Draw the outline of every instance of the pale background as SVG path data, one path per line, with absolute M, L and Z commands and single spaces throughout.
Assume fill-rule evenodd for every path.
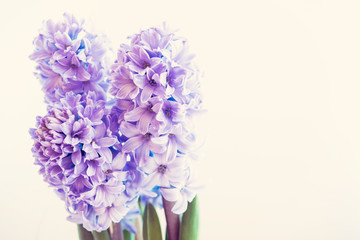
M 91 19 L 96 29 L 107 34 L 116 49 L 126 36 L 166 21 L 173 27 L 181 29 L 179 34 L 188 38 L 193 52 L 197 55 L 196 61 L 204 73 L 203 90 L 208 113 L 202 117 L 199 128 L 206 138 L 200 172 L 206 187 L 200 195 L 201 207 L 201 239 L 268 240 L 360 240 L 360 81 L 360 1 L 302 0 L 297 1 L 273 0 L 251 1 L 210 0 L 204 1 L 129 1 L 77 1 L 73 0 L 45 1 L 0 1 L 0 150 L 0 239 L 24 239 L 55 240 L 77 238 L 76 226 L 66 221 L 64 206 L 38 174 L 30 149 L 32 143 L 27 130 L 35 125 L 35 116 L 46 114 L 39 82 L 33 77 L 34 65 L 27 57 L 33 51 L 32 41 L 44 19 L 59 18 L 65 10 L 81 18 Z

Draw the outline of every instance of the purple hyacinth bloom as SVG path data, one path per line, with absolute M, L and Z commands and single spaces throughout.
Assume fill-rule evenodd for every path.
M 84 20 L 82 20 L 78 21 L 73 15 L 66 13 L 64 13 L 64 21 L 68 29 L 68 33 L 71 38 L 72 39 L 76 39 L 78 35 L 83 29 Z
M 68 79 L 75 79 L 79 81 L 85 81 L 90 79 L 91 75 L 85 70 L 84 66 L 82 66 L 76 54 L 70 52 L 66 54 L 63 58 L 55 61 L 53 66 L 53 70 L 57 73 L 61 74 L 64 78 Z
M 83 193 L 83 197 L 89 198 L 93 198 L 92 202 L 94 207 L 105 206 L 111 206 L 111 205 L 115 200 L 119 194 L 120 194 L 125 190 L 125 186 L 121 183 L 124 179 L 120 179 L 112 177 L 108 181 L 104 181 L 104 182 L 91 189 L 91 190 L 84 194 Z
M 153 51 L 158 50 L 165 49 L 168 45 L 173 36 L 173 34 L 167 34 L 164 36 L 163 37 L 157 29 L 149 29 L 147 30 L 142 32 L 141 37 L 140 43 L 142 43 L 146 49 L 152 50 Z
M 64 140 L 64 143 L 75 147 L 80 143 L 84 144 L 89 143 L 92 139 L 94 135 L 94 131 L 91 127 L 91 122 L 87 119 L 80 119 L 76 121 L 75 122 L 75 117 L 73 114 L 67 121 L 63 123 L 60 127 L 62 131 L 66 136 Z
M 165 100 L 162 106 L 162 110 L 156 115 L 156 119 L 161 122 L 162 122 L 163 126 L 162 127 L 161 132 L 168 133 L 172 127 L 174 125 L 177 123 L 181 123 L 185 121 L 186 120 L 185 115 L 186 114 L 185 109 L 183 105 L 177 102 L 173 101 Z
M 150 58 L 149 54 L 142 47 L 138 46 L 133 46 L 132 51 L 128 53 L 128 56 L 130 60 L 128 63 L 126 63 L 129 68 L 130 69 L 135 72 L 139 74 L 144 75 L 146 71 L 149 67 L 152 67 L 158 65 L 161 61 L 161 59 L 156 57 L 157 58 Z
M 92 189 L 93 187 L 93 186 L 90 181 L 89 177 L 81 175 L 73 175 L 69 177 L 66 186 L 70 187 L 69 188 L 70 193 L 77 195 L 88 191 Z
M 188 174 L 186 170 L 187 165 L 185 159 L 181 156 L 171 159 L 167 159 L 166 154 L 155 154 L 154 157 L 149 158 L 149 159 L 145 165 L 140 168 L 148 175 L 146 179 L 144 184 L 152 188 L 153 186 L 168 187 L 173 186 L 182 185 L 186 178 Z
M 61 88 L 63 85 L 63 79 L 61 75 L 61 74 L 54 72 L 49 65 L 45 64 L 39 64 L 37 67 L 38 72 L 36 75 L 41 81 L 43 85 L 43 91 L 48 92 L 50 92 L 55 89 Z
M 102 166 L 103 166 L 105 162 L 105 158 L 103 157 L 96 157 L 91 159 L 85 158 L 81 165 L 79 163 L 79 167 L 80 165 L 83 173 L 86 169 L 86 173 L 90 178 L 94 184 L 101 184 L 106 178 L 106 173 L 103 171 Z M 78 165 L 74 167 L 76 168 Z
M 167 200 L 175 203 L 172 209 L 172 211 L 176 214 L 181 214 L 185 212 L 187 208 L 188 202 L 192 202 L 192 201 L 196 195 L 196 191 L 197 193 L 199 189 L 198 187 L 193 187 L 190 183 L 183 186 L 185 187 L 179 188 L 161 188 L 161 193 L 163 197 Z
M 134 109 L 135 107 L 135 102 L 131 100 L 117 100 L 115 103 L 114 108 L 119 112 L 118 117 L 118 122 L 124 121 L 125 114 L 130 111 Z
M 147 74 L 145 75 L 136 75 L 134 82 L 138 87 L 142 89 L 142 91 L 140 97 L 140 101 L 143 103 L 147 102 L 151 97 L 154 94 L 163 98 L 165 98 L 166 97 L 165 78 L 160 76 L 166 74 L 165 69 L 166 71 L 166 66 L 162 64 L 157 64 L 157 65 L 147 69 Z
M 126 154 L 122 152 L 118 152 L 114 158 L 112 159 L 111 163 L 109 163 L 105 162 L 102 166 L 102 168 L 104 172 L 107 176 L 111 178 L 113 177 L 119 179 L 125 179 L 127 176 L 128 175 L 127 170 L 124 169 L 127 162 L 127 154 Z
M 162 153 L 166 150 L 165 145 L 167 140 L 165 135 L 161 137 L 157 136 L 157 132 L 151 127 L 149 132 L 144 132 L 134 125 L 130 123 L 126 122 L 122 122 L 120 126 L 120 130 L 128 139 L 124 144 L 122 149 L 124 153 L 135 151 L 136 158 L 140 165 L 141 165 L 148 160 L 150 152 L 155 153 Z
M 34 41 L 35 49 L 34 53 L 30 55 L 30 59 L 34 60 L 38 64 L 36 76 L 41 80 L 48 101 L 53 100 L 52 96 L 56 90 L 60 89 L 65 92 L 72 91 L 78 93 L 93 91 L 97 92 L 104 100 L 107 87 L 105 80 L 106 76 L 104 73 L 104 59 L 107 49 L 102 42 L 104 42 L 104 38 L 88 32 L 83 28 L 83 22 L 78 22 L 72 15 L 64 14 L 64 21 L 55 24 L 51 21 L 48 21 L 39 35 Z
M 186 78 L 186 70 L 183 68 L 178 66 L 174 67 L 169 66 L 166 78 L 167 85 L 166 94 L 171 95 L 178 102 L 183 103 L 185 102 L 185 98 L 183 93 L 184 89 L 184 85 Z
M 98 220 L 98 224 L 103 228 L 101 229 L 106 229 L 110 227 L 111 222 L 113 222 L 117 223 L 121 221 L 129 210 L 130 210 L 126 203 L 128 199 L 123 197 L 119 197 L 115 199 L 115 201 L 109 206 L 104 206 L 95 208 L 95 214 L 99 216 Z
M 89 65 L 88 69 L 87 67 L 87 72 L 90 74 L 90 78 L 81 80 L 80 78 L 77 80 L 68 79 L 68 83 L 64 84 L 64 89 L 66 92 L 71 91 L 75 93 L 90 92 L 90 91 L 98 93 L 99 97 L 105 96 L 106 94 L 104 89 L 106 89 L 106 85 L 105 87 L 103 81 L 104 74 L 102 70 L 102 68 L 99 72 L 93 65 Z
M 87 158 L 91 159 L 95 158 L 99 155 L 104 157 L 105 158 L 103 159 L 109 163 L 112 159 L 112 155 L 111 150 L 108 148 L 112 146 L 117 142 L 117 139 L 112 137 L 108 137 L 106 134 L 106 130 L 107 130 L 106 126 L 103 122 L 102 124 L 98 125 L 94 128 L 95 134 L 91 141 L 92 142 L 85 143 L 83 147 L 83 149 L 86 153 Z
M 135 156 L 131 153 L 130 153 L 128 154 L 127 154 L 129 158 L 129 162 L 128 160 L 125 167 L 124 166 L 124 171 L 128 172 L 126 183 L 125 181 L 126 191 L 126 196 L 127 196 L 134 201 L 136 201 L 141 194 L 141 198 L 145 197 L 143 196 L 149 196 L 147 197 L 153 198 L 157 196 L 158 195 L 151 190 L 153 189 L 150 189 L 143 185 L 144 179 L 146 177 L 145 173 L 144 173 L 138 169 L 138 164 L 135 160 Z
M 123 143 L 122 150 L 134 158 L 133 163 L 144 172 L 138 179 L 141 179 L 141 198 L 145 201 L 152 201 L 153 198 L 144 197 L 144 193 L 151 192 L 156 193 L 156 189 L 171 188 L 176 186 L 179 190 L 170 201 L 177 201 L 177 207 L 172 210 L 179 212 L 186 208 L 182 196 L 181 187 L 187 182 L 188 176 L 194 172 L 193 165 L 188 165 L 186 159 L 191 158 L 195 138 L 192 128 L 192 121 L 193 115 L 201 110 L 202 97 L 199 90 L 198 71 L 192 60 L 194 56 L 189 50 L 187 41 L 167 29 L 155 28 L 150 28 L 132 36 L 130 45 L 123 44 L 118 52 L 117 60 L 112 67 L 111 92 L 118 100 L 116 106 L 119 110 L 120 131 L 123 135 L 119 139 Z
M 137 96 L 139 92 L 139 88 L 138 87 L 134 82 L 132 78 L 130 70 L 129 70 L 123 66 L 120 66 L 119 69 L 113 71 L 111 75 L 111 79 L 112 87 L 108 92 L 117 98 L 122 99 L 133 99 Z
M 103 100 L 97 98 L 96 94 L 92 92 L 84 95 L 67 92 L 64 97 L 50 105 L 48 115 L 38 119 L 37 128 L 29 131 L 34 140 L 33 152 L 36 164 L 40 166 L 40 172 L 43 176 L 45 181 L 55 188 L 59 196 L 64 200 L 71 215 L 70 220 L 83 224 L 87 229 L 100 231 L 105 230 L 108 226 L 103 225 L 102 215 L 96 214 L 93 207 L 100 208 L 112 206 L 119 197 L 127 199 L 122 211 L 128 211 L 131 200 L 125 193 L 125 182 L 128 175 L 123 170 L 125 163 L 119 151 L 114 147 L 118 140 L 111 131 L 109 127 L 109 118 L 110 111 L 106 108 Z
M 107 116 L 104 122 L 105 122 L 108 127 L 107 132 L 111 133 L 108 135 L 111 136 L 116 139 L 117 139 L 117 143 L 113 145 L 115 149 L 121 151 L 122 145 L 121 147 L 121 142 L 122 142 L 119 130 L 121 120 L 120 122 L 120 120 L 121 110 L 117 108 L 116 103 L 115 101 L 115 104 L 111 106 L 110 112 Z
M 172 60 L 178 64 L 179 65 L 191 71 L 196 71 L 195 66 L 194 68 L 193 58 L 196 56 L 189 51 L 189 46 L 188 42 L 181 39 L 177 39 L 177 41 L 174 41 L 173 45 L 172 54 Z
M 138 122 L 138 124 L 140 131 L 146 133 L 149 129 L 150 123 L 155 128 L 159 127 L 159 123 L 156 119 L 156 115 L 160 110 L 162 106 L 163 102 L 160 97 L 154 97 L 149 99 L 150 100 L 146 103 L 142 103 L 136 108 L 128 112 L 124 115 L 124 119 L 129 122 Z
M 50 61 L 54 61 L 66 58 L 67 56 L 66 54 L 70 52 L 75 52 L 79 49 L 81 42 L 80 40 L 72 40 L 67 32 L 59 32 L 59 31 L 54 34 L 54 44 L 57 48 L 58 49 L 54 52 L 53 57 Z
M 34 40 L 35 52 L 29 57 L 37 63 L 37 76 L 41 81 L 48 106 L 48 113 L 43 117 L 38 117 L 36 129 L 29 130 L 34 142 L 32 150 L 35 158 L 35 164 L 39 166 L 39 172 L 66 204 L 66 208 L 70 215 L 68 219 L 82 225 L 90 231 L 102 231 L 107 229 L 112 222 L 120 222 L 131 231 L 136 231 L 128 220 L 140 211 L 129 212 L 137 203 L 140 195 L 141 202 L 152 202 L 160 207 L 163 196 L 166 200 L 176 202 L 172 212 L 182 213 L 198 191 L 192 182 L 194 167 L 190 160 L 195 139 L 191 122 L 194 114 L 201 111 L 202 98 L 198 78 L 198 70 L 192 61 L 193 56 L 188 50 L 187 41 L 166 29 L 150 28 L 132 36 L 130 45 L 122 44 L 115 62 L 109 71 L 106 67 L 105 55 L 108 49 L 102 36 L 90 33 L 83 28 L 83 21 L 78 21 L 71 15 L 65 14 L 63 21 L 59 23 L 47 22 L 39 36 Z M 107 102 L 107 93 L 115 97 Z M 110 81 L 106 80 L 110 72 Z
M 195 142 L 188 138 L 189 133 L 184 130 L 181 124 L 179 124 L 172 126 L 172 127 L 167 135 L 168 141 L 166 145 L 167 147 L 166 156 L 167 154 L 167 159 L 173 159 L 179 151 L 182 154 L 186 154 L 190 152 L 191 151 L 191 147 L 194 143 Z

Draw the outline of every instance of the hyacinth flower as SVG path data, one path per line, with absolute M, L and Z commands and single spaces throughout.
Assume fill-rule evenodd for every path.
M 47 105 L 47 115 L 37 118 L 37 126 L 29 131 L 34 142 L 32 150 L 36 165 L 40 168 L 39 173 L 65 204 L 69 215 L 68 220 L 78 224 L 79 236 L 82 240 L 99 239 L 162 239 L 157 210 L 164 209 L 167 223 L 167 236 L 168 240 L 187 239 L 197 239 L 198 221 L 198 211 L 196 197 L 198 186 L 196 182 L 193 155 L 196 138 L 193 132 L 192 116 L 201 110 L 202 97 L 199 90 L 198 71 L 192 61 L 193 55 L 188 52 L 187 42 L 165 28 L 150 28 L 132 36 L 129 45 L 122 44 L 118 52 L 116 62 L 109 68 L 103 63 L 108 51 L 105 37 L 87 31 L 83 20 L 79 21 L 69 14 L 64 14 L 63 21 L 56 23 L 49 20 L 34 41 L 35 50 L 29 57 L 37 63 L 36 77 L 41 81 Z
M 119 118 L 121 139 L 124 152 L 132 154 L 139 170 L 142 174 L 142 188 L 154 192 L 156 196 L 154 200 L 147 196 L 139 195 L 143 204 L 159 202 L 155 199 L 161 199 L 167 220 L 167 232 L 169 239 L 179 239 L 180 235 L 185 237 L 179 231 L 195 232 L 190 239 L 196 239 L 196 230 L 180 227 L 180 220 L 179 215 L 185 213 L 196 195 L 198 187 L 194 179 L 195 171 L 192 158 L 196 139 L 192 127 L 192 117 L 201 110 L 202 100 L 199 87 L 198 70 L 192 61 L 194 56 L 188 52 L 187 40 L 176 36 L 174 32 L 170 31 L 165 26 L 162 28 L 152 28 L 144 30 L 130 37 L 130 44 L 122 44 L 118 52 L 116 61 L 111 67 L 111 74 L 110 78 L 111 86 L 109 92 L 117 101 L 114 107 L 121 106 Z M 153 211 L 148 207 L 149 214 Z M 195 214 L 189 214 L 196 218 Z
M 92 91 L 97 93 L 99 98 L 105 99 L 107 85 L 104 80 L 107 70 L 104 63 L 105 55 L 108 50 L 105 44 L 107 40 L 104 36 L 94 34 L 87 31 L 84 27 L 84 21 L 78 21 L 71 15 L 65 14 L 62 22 L 55 23 L 51 20 L 46 21 L 39 35 L 34 39 L 35 50 L 29 57 L 37 63 L 37 69 L 36 76 L 41 80 L 47 101 L 56 101 L 53 97 L 55 91 L 67 92 L 72 91 L 76 93 L 80 93 Z

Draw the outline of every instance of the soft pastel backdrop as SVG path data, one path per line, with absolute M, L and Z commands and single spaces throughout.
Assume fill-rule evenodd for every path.
M 204 73 L 203 90 L 208 113 L 198 120 L 199 131 L 205 138 L 200 174 L 206 187 L 200 194 L 201 208 L 201 240 L 225 239 L 258 240 L 360 240 L 360 36 L 360 2 L 344 0 L 266 0 L 244 1 L 239 0 L 175 1 L 170 0 L 134 1 L 77 1 L 73 0 L 49 1 L 44 0 L 20 1 L 0 1 L 0 167 L 0 238 L 5 240 L 20 239 L 48 240 L 77 239 L 76 226 L 66 220 L 64 205 L 47 186 L 38 174 L 30 149 L 32 143 L 27 130 L 35 125 L 35 117 L 46 112 L 40 85 L 33 75 L 34 65 L 27 57 L 33 51 L 32 41 L 45 18 L 59 19 L 64 11 L 89 20 L 96 31 L 107 34 L 115 51 L 127 36 L 147 27 L 159 25 L 166 20 L 172 27 L 180 29 L 179 34 L 188 38 L 193 52 L 197 55 L 196 61 Z

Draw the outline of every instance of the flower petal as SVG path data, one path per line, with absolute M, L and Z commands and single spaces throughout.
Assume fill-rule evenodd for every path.
M 145 109 L 138 107 L 130 111 L 125 113 L 124 118 L 127 121 L 134 122 L 139 120 L 143 114 L 145 110 Z
M 160 191 L 162 195 L 167 201 L 172 201 L 170 202 L 176 201 L 181 197 L 180 194 L 180 190 L 177 188 L 161 188 Z
M 155 143 L 151 141 L 149 143 L 149 147 L 152 152 L 155 153 L 162 153 L 166 151 L 166 145 L 158 144 Z
M 120 126 L 120 132 L 127 137 L 130 138 L 141 134 L 139 130 L 136 126 L 136 125 L 126 122 L 122 122 Z
M 153 158 L 149 158 L 149 159 L 145 165 L 141 167 L 141 168 L 145 173 L 150 174 L 154 172 L 158 169 L 159 165 L 159 164 L 156 163 Z
M 93 138 L 97 139 L 100 138 L 104 136 L 106 132 L 106 126 L 103 122 L 102 124 L 96 126 L 95 129 L 95 137 Z M 85 109 L 86 111 L 86 108 Z
M 156 172 L 155 172 L 151 174 L 146 177 L 143 182 L 144 187 L 147 188 L 151 189 L 152 188 L 160 183 L 160 173 Z
M 135 84 L 137 86 L 142 89 L 144 88 L 148 81 L 146 75 L 135 75 L 133 81 Z
M 188 203 L 186 199 L 183 197 L 181 197 L 175 204 L 173 208 L 172 207 L 172 212 L 176 214 L 181 214 L 185 212 L 187 208 Z
M 100 155 L 101 156 L 105 159 L 106 162 L 110 163 L 112 160 L 112 154 L 110 149 L 108 148 L 103 148 L 105 147 L 98 149 L 97 150 L 97 151 Z
M 119 152 L 115 157 L 112 162 L 112 167 L 113 169 L 118 170 L 123 169 L 126 164 L 127 160 L 126 158 L 127 156 L 128 155 L 121 152 Z
M 142 136 L 136 136 L 127 140 L 124 144 L 122 149 L 124 153 L 130 152 L 133 151 L 142 145 L 144 141 L 144 137 Z
M 80 163 L 82 158 L 81 151 L 79 150 L 75 152 L 71 155 L 71 159 L 74 165 L 76 165 Z
M 171 138 L 170 138 L 167 149 L 166 154 L 167 154 L 166 159 L 167 157 L 167 161 L 171 161 L 175 159 L 177 152 L 177 145 L 174 137 L 173 137 Z
M 107 229 L 110 225 L 111 223 L 111 219 L 108 213 L 108 211 L 104 211 L 106 212 L 100 215 L 99 214 L 98 223 L 99 224 L 101 225 L 103 229 Z
M 105 192 L 103 188 L 103 186 L 98 186 L 96 190 L 96 192 L 94 202 L 94 206 L 97 207 L 102 205 L 104 201 L 105 197 Z
M 153 114 L 148 111 L 144 113 L 141 117 L 138 123 L 139 128 L 141 133 L 147 133 L 149 128 L 149 126 L 151 122 L 154 117 L 154 114 Z
M 115 138 L 109 137 L 104 137 L 96 140 L 96 144 L 102 147 L 109 147 L 114 145 L 117 141 Z
M 154 91 L 154 87 L 150 86 L 152 85 L 147 84 L 147 86 L 146 84 L 143 90 L 142 90 L 140 98 L 141 102 L 146 103 L 151 97 Z
M 126 212 L 127 211 L 120 211 L 115 207 L 113 207 L 109 209 L 109 214 L 112 221 L 116 223 L 121 221 L 120 220 L 124 217 L 124 216 Z

